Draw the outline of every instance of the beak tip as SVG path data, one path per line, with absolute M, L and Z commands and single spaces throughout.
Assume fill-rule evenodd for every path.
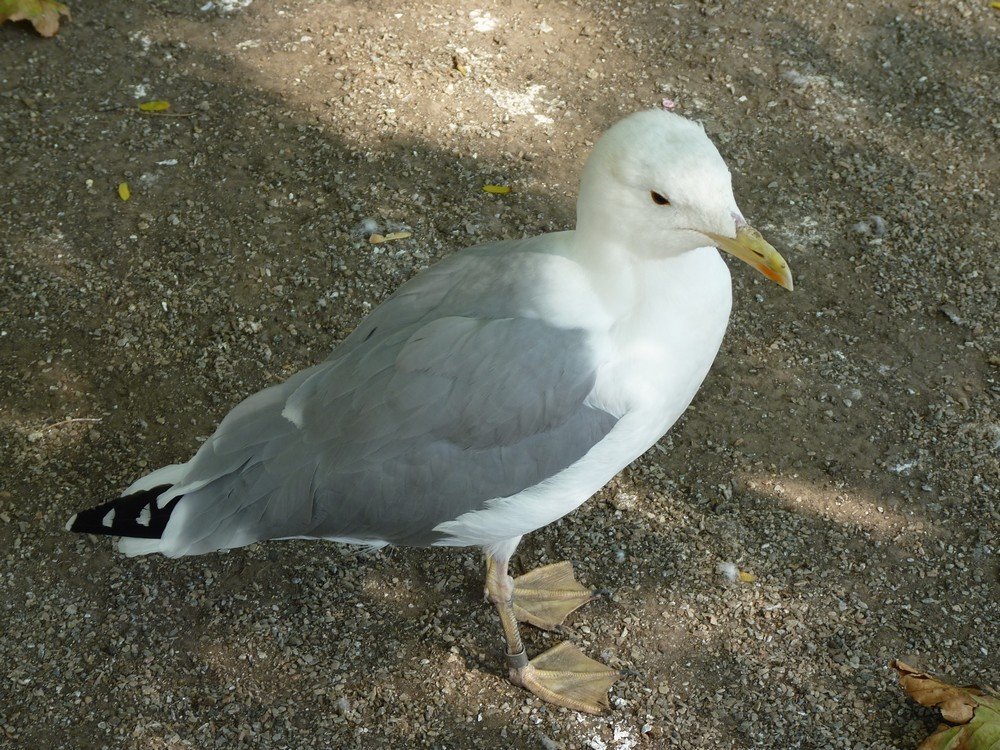
M 736 237 L 732 238 L 706 231 L 701 232 L 715 243 L 717 247 L 752 266 L 770 280 L 789 291 L 793 291 L 794 286 L 790 269 L 782 257 L 761 235 L 759 231 L 745 223 L 737 228 Z

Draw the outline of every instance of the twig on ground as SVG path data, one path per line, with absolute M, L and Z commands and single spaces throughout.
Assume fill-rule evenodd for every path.
M 84 422 L 87 423 L 97 423 L 101 422 L 103 418 L 68 418 L 59 422 L 48 425 L 43 429 L 51 429 L 72 423 Z

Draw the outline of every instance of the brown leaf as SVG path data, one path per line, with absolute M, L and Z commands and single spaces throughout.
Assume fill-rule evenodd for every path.
M 42 37 L 50 37 L 56 34 L 59 29 L 61 15 L 71 19 L 70 11 L 66 5 L 55 0 L 0 0 L 0 24 L 8 20 L 13 21 L 28 20 Z
M 984 695 L 983 691 L 974 686 L 958 687 L 938 680 L 925 673 L 919 672 L 912 667 L 898 660 L 894 660 L 891 665 L 897 670 L 902 686 L 911 697 L 925 707 L 940 709 L 944 720 L 956 724 L 964 724 L 970 721 L 979 702 L 975 697 Z
M 939 724 L 934 734 L 928 737 L 918 746 L 917 750 L 968 750 L 968 743 L 969 729 L 968 725 L 956 726 L 945 724 Z
M 896 659 L 890 665 L 897 670 L 903 686 L 912 698 L 924 706 L 940 708 L 944 719 L 959 726 L 940 724 L 934 734 L 929 737 L 919 746 L 918 750 L 1000 750 L 1000 700 L 992 691 L 988 693 L 975 686 L 960 687 L 951 685 L 921 672 Z

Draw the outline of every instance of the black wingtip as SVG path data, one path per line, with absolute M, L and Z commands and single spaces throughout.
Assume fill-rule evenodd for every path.
M 162 509 L 157 506 L 157 497 L 170 488 L 170 484 L 157 487 L 117 498 L 74 515 L 67 524 L 67 530 L 73 532 L 126 537 L 156 539 L 160 538 L 172 512 L 181 497 L 172 498 Z

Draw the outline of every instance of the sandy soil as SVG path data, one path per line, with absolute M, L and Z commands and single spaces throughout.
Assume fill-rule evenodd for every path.
M 19 24 L 0 30 L 0 745 L 28 748 L 914 748 L 936 719 L 903 698 L 886 663 L 897 655 L 965 681 L 1000 682 L 997 329 L 997 13 L 985 2 L 891 0 L 885 3 L 737 2 L 267 2 L 143 2 L 77 0 L 72 22 L 48 42 Z M 397 550 L 372 555 L 328 543 L 289 541 L 187 560 L 122 559 L 107 541 L 64 533 L 69 513 L 120 490 L 140 472 L 188 457 L 228 408 L 249 393 L 325 356 L 385 294 L 419 269 L 471 243 L 570 227 L 577 178 L 591 143 L 617 117 L 668 97 L 705 124 L 732 167 L 743 211 L 791 261 L 798 289 L 791 296 L 743 267 L 734 267 L 734 319 L 716 366 L 690 411 L 665 439 L 583 508 L 522 543 L 517 569 L 570 557 L 585 584 L 614 592 L 571 616 L 567 637 L 593 656 L 636 672 L 613 688 L 613 711 L 595 718 L 548 706 L 505 682 L 498 623 L 481 596 L 482 566 L 478 551 Z M 365 219 L 413 237 L 373 248 L 361 230 Z M 716 570 L 729 561 L 758 576 L 755 583 L 729 583 Z M 137 102 L 169 99 L 169 116 L 141 114 Z M 560 637 L 528 629 L 529 648 L 536 652 Z M 485 183 L 511 185 L 506 197 L 481 192 Z

